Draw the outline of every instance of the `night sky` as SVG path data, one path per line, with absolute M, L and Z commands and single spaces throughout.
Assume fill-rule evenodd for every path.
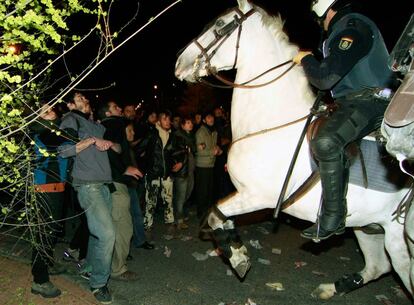
M 174 68 L 177 52 L 202 31 L 205 25 L 228 8 L 236 6 L 238 1 L 220 0 L 183 0 L 126 44 L 113 55 L 86 80 L 78 86 L 82 88 L 95 88 L 104 87 L 116 81 L 116 86 L 108 90 L 97 92 L 102 96 L 113 97 L 121 103 L 135 101 L 149 95 L 154 84 L 158 85 L 160 89 L 175 86 L 182 87 L 179 81 L 174 78 Z M 319 28 L 312 19 L 310 12 L 310 0 L 258 0 L 253 2 L 261 6 L 271 13 L 279 13 L 286 20 L 285 27 L 290 39 L 302 48 L 312 49 L 316 47 L 319 40 Z M 379 4 L 377 0 L 359 0 L 363 4 L 368 16 L 376 22 L 382 33 L 389 49 L 391 50 L 414 10 L 414 0 L 404 0 L 382 1 L 386 4 Z M 139 11 L 135 19 L 120 35 L 119 39 L 123 39 L 142 25 L 151 17 L 155 15 L 173 1 L 159 0 L 118 0 L 113 4 L 111 22 L 115 29 L 124 24 L 133 17 L 139 2 Z M 82 66 L 80 60 L 89 60 L 94 48 L 92 42 L 87 50 L 83 50 L 82 57 L 78 54 L 68 58 L 68 66 L 74 70 Z

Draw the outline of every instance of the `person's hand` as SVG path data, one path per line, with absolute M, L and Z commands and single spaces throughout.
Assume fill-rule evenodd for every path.
M 292 60 L 295 64 L 300 65 L 302 60 L 305 56 L 310 55 L 313 53 L 309 51 L 299 51 L 297 54 Z
M 223 151 L 221 149 L 219 146 L 215 146 L 213 152 L 215 156 L 221 155 Z
M 105 151 L 112 147 L 114 144 L 113 142 L 106 140 L 97 138 L 93 138 L 95 139 L 95 145 L 99 151 Z
M 200 150 L 204 150 L 206 148 L 206 144 L 205 143 L 201 143 L 198 145 L 198 149 Z
M 173 165 L 175 166 L 172 167 L 172 171 L 174 172 L 178 172 L 182 168 L 183 164 L 182 162 L 179 162 Z
M 143 173 L 137 168 L 132 166 L 128 166 L 125 172 L 124 171 L 124 175 L 127 175 L 136 178 L 138 181 L 138 179 L 143 177 Z

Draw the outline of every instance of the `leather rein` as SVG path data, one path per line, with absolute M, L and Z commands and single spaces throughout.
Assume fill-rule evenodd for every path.
M 234 15 L 234 20 L 223 27 L 219 31 L 214 30 L 215 39 L 204 48 L 198 41 L 198 38 L 204 34 L 204 32 L 192 41 L 200 50 L 201 52 L 196 59 L 193 66 L 193 73 L 194 79 L 196 79 L 200 82 L 213 87 L 229 89 L 235 88 L 250 89 L 258 88 L 266 86 L 276 81 L 281 78 L 291 70 L 295 65 L 292 60 L 288 60 L 269 69 L 247 81 L 239 84 L 231 81 L 218 74 L 216 68 L 211 65 L 211 59 L 213 58 L 217 51 L 236 29 L 238 29 L 236 48 L 234 61 L 232 69 L 236 68 L 238 57 L 239 44 L 242 30 L 242 23 L 249 17 L 257 11 L 253 8 L 245 14 L 237 7 L 233 9 L 238 15 Z M 209 74 L 214 76 L 218 80 L 226 85 L 219 85 L 211 83 L 198 76 L 198 72 L 200 69 L 200 62 L 203 57 L 206 63 L 206 69 Z M 264 83 L 253 85 L 247 85 L 272 71 L 289 64 L 291 64 L 287 69 L 273 79 Z M 212 51 L 209 53 L 212 48 Z

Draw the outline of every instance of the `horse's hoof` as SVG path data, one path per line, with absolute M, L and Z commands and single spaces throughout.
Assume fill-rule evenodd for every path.
M 251 265 L 250 261 L 245 261 L 247 262 L 242 262 L 234 268 L 234 269 L 239 277 L 243 279 L 247 273 L 250 269 Z
M 333 284 L 320 284 L 311 294 L 312 297 L 316 299 L 327 300 L 331 298 L 335 295 L 335 285 Z

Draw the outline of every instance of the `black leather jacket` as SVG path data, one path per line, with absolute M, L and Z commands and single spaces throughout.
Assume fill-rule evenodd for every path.
M 147 179 L 152 180 L 159 178 L 163 178 L 165 179 L 171 176 L 172 172 L 172 167 L 179 162 L 183 162 L 184 158 L 183 154 L 180 151 L 177 146 L 177 142 L 174 133 L 170 132 L 168 140 L 164 148 L 162 142 L 161 138 L 157 129 L 155 129 L 150 131 L 144 139 L 138 144 L 137 149 L 138 155 L 143 155 L 145 167 L 144 169 Z
M 180 129 L 175 132 L 176 142 L 176 150 L 175 155 L 180 159 L 183 164 L 182 168 L 172 176 L 177 177 L 184 178 L 188 176 L 189 171 L 194 171 L 195 167 L 194 155 L 196 150 L 196 146 L 195 137 L 193 133 L 188 133 Z

